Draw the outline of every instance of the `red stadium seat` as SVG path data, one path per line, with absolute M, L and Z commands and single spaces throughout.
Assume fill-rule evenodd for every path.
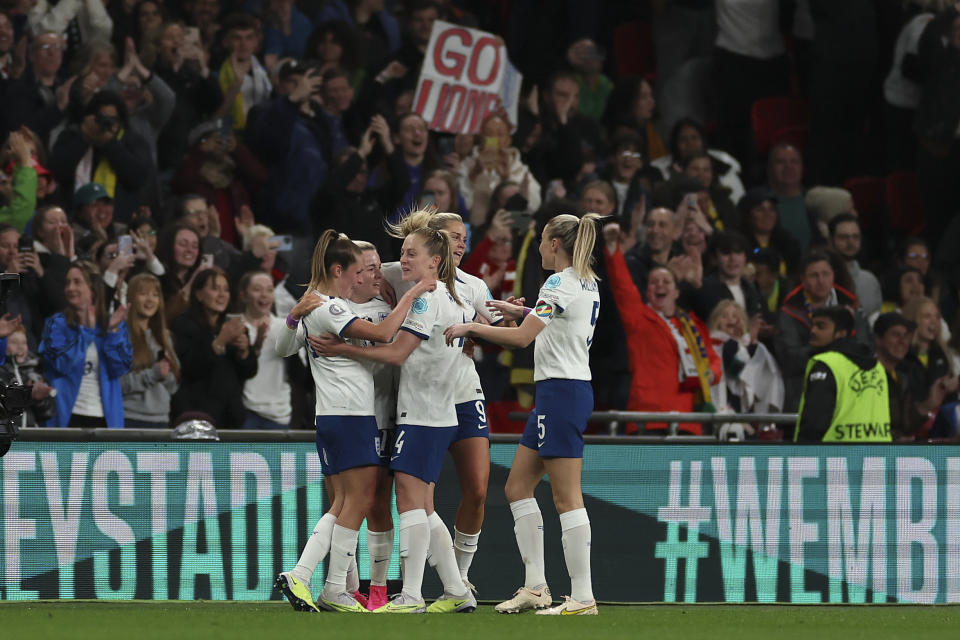
M 491 402 L 486 404 L 486 413 L 488 423 L 491 433 L 522 433 L 526 424 L 526 420 L 520 421 L 509 421 L 509 414 L 512 412 L 525 412 L 530 410 L 522 408 L 519 403 L 514 401 L 500 401 L 496 402 Z
M 751 120 L 756 151 L 761 154 L 766 154 L 774 144 L 778 142 L 777 135 L 800 130 L 794 128 L 806 128 L 808 121 L 808 111 L 807 102 L 803 99 L 791 97 L 774 97 L 757 100 L 753 104 L 751 110 Z
M 886 213 L 886 194 L 884 180 L 881 178 L 868 176 L 849 178 L 843 187 L 851 193 L 863 232 L 880 228 Z
M 649 79 L 656 74 L 656 63 L 653 45 L 651 24 L 647 22 L 630 22 L 616 26 L 613 36 L 614 51 L 617 77 L 636 76 L 642 76 Z
M 890 214 L 891 227 L 895 231 L 911 235 L 919 235 L 924 226 L 922 201 L 917 181 L 916 173 L 912 171 L 899 171 L 888 175 L 884 181 L 887 204 Z
M 809 127 L 805 124 L 800 125 L 793 125 L 779 129 L 772 135 L 770 146 L 782 143 L 787 143 L 802 151 L 806 148 L 807 143 L 809 136 Z

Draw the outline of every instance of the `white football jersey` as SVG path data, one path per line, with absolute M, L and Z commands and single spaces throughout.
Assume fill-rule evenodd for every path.
M 310 349 L 310 362 L 316 389 L 316 415 L 374 416 L 374 382 L 371 370 L 361 362 L 347 357 L 326 357 L 317 355 Z M 302 319 L 305 336 L 329 333 L 343 337 L 343 332 L 358 318 L 349 307 L 349 301 L 333 297 L 323 296 L 326 302 Z
M 399 368 L 395 366 L 363 359 L 362 363 L 370 369 L 373 376 L 375 398 L 374 402 L 378 428 L 385 429 L 393 427 L 396 423 L 397 387 L 399 376 Z M 376 297 L 365 303 L 348 301 L 352 312 L 360 318 L 375 324 L 379 324 L 389 315 L 392 310 L 391 306 L 380 297 Z M 374 346 L 373 342 L 360 340 L 362 346 Z
M 485 318 L 489 324 L 494 325 L 502 322 L 502 316 L 486 307 L 486 301 L 493 299 L 488 287 L 482 279 L 467 273 L 458 268 L 456 272 L 456 287 L 457 293 L 463 303 Z M 454 387 L 454 404 L 484 399 L 484 395 L 474 363 L 470 358 L 464 357 L 456 366 L 457 381 Z M 402 280 L 402 275 L 398 261 L 382 265 L 381 270 L 385 279 L 393 288 L 398 299 L 413 287 L 414 283 Z
M 422 340 L 401 367 L 398 397 L 397 424 L 437 427 L 455 427 L 458 423 L 454 400 L 454 387 L 458 380 L 456 373 L 460 360 L 466 360 L 462 354 L 462 341 L 458 340 L 451 347 L 446 344 L 444 332 L 451 325 L 471 320 L 475 315 L 473 309 L 456 304 L 443 283 L 438 282 L 436 290 L 424 294 L 415 300 L 401 328 Z
M 581 279 L 571 266 L 562 271 L 551 275 L 542 286 L 533 312 L 546 326 L 535 339 L 535 357 L 534 380 L 557 379 L 592 380 L 589 365 L 589 348 L 592 342 L 600 305 L 597 281 Z

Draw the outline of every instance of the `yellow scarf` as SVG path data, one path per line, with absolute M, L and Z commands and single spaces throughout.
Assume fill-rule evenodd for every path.
M 94 171 L 91 182 L 97 183 L 103 186 L 107 193 L 111 198 L 115 198 L 116 190 L 117 177 L 113 168 L 105 156 L 99 161 Z M 116 139 L 121 140 L 125 131 L 121 129 L 117 134 Z
M 237 92 L 232 108 L 232 120 L 234 129 L 240 131 L 245 130 L 246 116 L 246 111 L 243 98 L 242 90 Z M 238 81 L 229 56 L 221 66 L 219 76 L 219 84 L 223 93 L 227 94 L 232 86 Z M 242 83 L 243 79 L 238 80 Z
M 706 343 L 698 328 L 688 314 L 684 312 L 678 312 L 676 316 L 681 326 L 681 333 L 687 344 L 697 370 L 700 386 L 701 404 L 712 403 L 712 394 L 709 381 L 709 362 Z

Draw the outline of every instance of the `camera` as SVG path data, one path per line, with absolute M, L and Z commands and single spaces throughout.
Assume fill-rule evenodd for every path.
M 14 385 L 0 384 L 0 457 L 7 453 L 11 446 L 13 441 L 19 434 L 18 422 L 24 410 L 29 406 L 31 401 L 32 385 Z M 20 276 L 16 273 L 1 273 L 0 278 L 0 314 L 6 310 L 6 301 L 9 294 L 12 289 L 19 286 Z
M 117 123 L 117 118 L 102 114 L 95 114 L 94 120 L 103 133 L 111 132 Z

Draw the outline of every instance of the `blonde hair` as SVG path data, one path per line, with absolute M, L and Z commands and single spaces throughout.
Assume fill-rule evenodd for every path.
M 154 289 L 158 294 L 158 306 L 154 315 L 147 320 L 147 326 L 150 330 L 153 337 L 166 353 L 174 355 L 175 351 L 166 325 L 163 294 L 161 284 L 158 278 L 148 273 L 141 273 L 131 278 L 128 284 L 127 299 L 132 302 L 140 291 L 150 288 Z M 128 329 L 133 349 L 132 371 L 139 371 L 152 367 L 156 361 L 156 355 L 149 347 L 139 321 L 141 317 L 135 304 L 130 304 L 128 308 Z M 176 358 L 170 358 L 170 368 L 179 382 L 181 378 L 181 374 L 179 364 Z
M 738 314 L 743 332 L 746 333 L 748 328 L 748 321 L 746 313 L 743 307 L 733 300 L 726 299 L 719 302 L 709 316 L 708 324 L 708 328 L 711 333 L 719 330 L 718 325 L 720 318 L 729 307 L 734 307 Z M 741 336 L 732 336 L 736 338 Z
M 356 262 L 361 252 L 354 242 L 344 234 L 339 233 L 332 229 L 327 229 L 322 233 L 315 246 L 311 262 L 311 279 L 307 287 L 308 292 L 321 288 L 328 283 L 333 265 L 338 263 L 343 269 Z
M 375 245 L 367 241 L 361 240 L 353 240 L 354 243 L 361 252 L 368 251 L 378 251 Z
M 948 356 L 953 353 L 953 349 L 944 341 L 942 322 L 942 314 L 939 307 L 933 299 L 925 296 L 921 296 L 910 301 L 903 307 L 902 314 L 909 321 L 916 323 L 920 314 L 922 308 L 927 305 L 933 306 L 937 311 L 938 315 L 941 319 L 941 323 L 937 323 L 937 332 L 934 340 Z M 911 342 L 913 346 L 919 345 L 918 332 L 915 331 Z
M 399 239 L 403 239 L 415 231 L 422 228 L 428 228 L 438 231 L 442 231 L 451 223 L 464 224 L 461 216 L 455 213 L 439 212 L 435 206 L 430 205 L 412 211 L 395 223 L 387 223 L 388 235 Z
M 426 227 L 421 227 L 412 231 L 409 235 L 417 236 L 423 240 L 426 251 L 431 256 L 440 256 L 441 260 L 437 268 L 437 279 L 445 284 L 451 296 L 459 306 L 463 304 L 456 291 L 456 267 L 451 239 L 447 231 Z
M 242 249 L 245 251 L 249 250 L 251 244 L 255 238 L 262 236 L 271 237 L 275 235 L 274 231 L 268 226 L 261 224 L 256 224 L 246 229 L 242 236 Z
M 592 267 L 593 259 L 593 250 L 596 240 L 596 221 L 602 216 L 592 213 L 588 213 L 579 218 L 570 214 L 563 214 L 556 216 L 549 221 L 545 227 L 543 233 L 545 237 L 559 239 L 563 250 L 571 259 L 573 268 L 582 279 L 599 280 Z

